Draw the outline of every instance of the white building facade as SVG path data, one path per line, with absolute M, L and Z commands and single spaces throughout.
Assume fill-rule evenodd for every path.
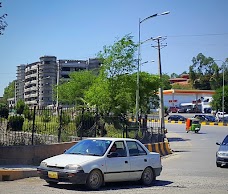
M 199 105 L 201 108 L 203 114 L 206 110 L 211 108 L 211 103 L 213 99 L 212 97 L 215 93 L 215 91 L 213 90 L 185 90 L 175 89 L 171 89 L 169 90 L 165 90 L 163 91 L 164 99 L 164 106 L 169 107 L 181 107 L 188 104 L 197 105 Z
M 54 88 L 59 84 L 59 80 L 64 79 L 69 79 L 69 74 L 72 72 L 83 70 L 97 69 L 101 65 L 99 60 L 95 58 L 86 60 L 59 60 L 54 56 L 40 56 L 40 61 L 25 65 L 24 64 L 17 66 L 17 79 L 15 83 L 15 105 L 19 99 L 25 100 L 25 104 L 28 104 L 30 107 L 35 106 L 39 106 L 41 107 L 50 105 L 54 105 L 58 102 L 58 97 L 54 92 Z

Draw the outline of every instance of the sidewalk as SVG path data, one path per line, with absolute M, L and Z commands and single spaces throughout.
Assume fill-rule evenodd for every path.
M 21 165 L 0 165 L 0 181 L 11 181 L 19 179 L 31 177 L 35 177 L 38 176 L 37 171 L 37 166 Z

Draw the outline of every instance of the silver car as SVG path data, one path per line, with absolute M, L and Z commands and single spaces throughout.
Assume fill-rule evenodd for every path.
M 215 143 L 218 145 L 220 145 L 220 146 L 217 152 L 216 153 L 216 163 L 217 167 L 221 167 L 223 165 L 228 165 L 228 134 L 224 139 L 222 143 L 217 143 L 219 142 Z

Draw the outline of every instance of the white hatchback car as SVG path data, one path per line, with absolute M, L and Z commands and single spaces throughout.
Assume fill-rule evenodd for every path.
M 162 171 L 161 158 L 159 153 L 151 152 L 138 140 L 127 138 L 110 138 L 106 137 L 104 138 L 90 138 L 80 141 L 69 149 L 63 154 L 59 155 L 43 160 L 37 170 L 41 179 L 43 179 L 51 185 L 57 184 L 59 182 L 67 182 L 75 184 L 85 184 L 89 189 L 94 190 L 98 189 L 107 182 L 134 181 L 141 180 L 143 184 L 150 185 Z

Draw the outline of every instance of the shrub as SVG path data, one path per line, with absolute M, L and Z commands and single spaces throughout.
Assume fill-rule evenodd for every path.
M 13 116 L 9 117 L 8 125 L 12 131 L 22 131 L 23 124 L 24 120 L 23 116 Z

